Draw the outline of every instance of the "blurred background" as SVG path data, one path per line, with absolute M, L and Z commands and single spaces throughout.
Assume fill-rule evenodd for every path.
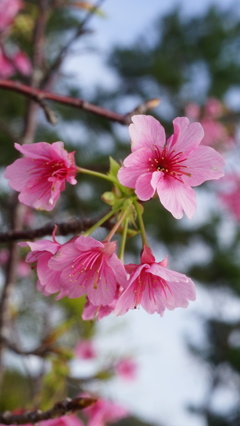
M 239 228 L 240 214 L 239 122 L 240 116 L 240 2 L 206 0 L 194 5 L 190 0 L 160 2 L 156 0 L 146 2 L 108 0 L 102 1 L 97 10 L 92 10 L 88 2 L 50 0 L 46 2 L 45 27 L 35 87 L 60 94 L 79 98 L 124 115 L 151 98 L 160 98 L 160 105 L 149 112 L 165 126 L 169 136 L 172 132 L 172 120 L 177 116 L 186 116 L 193 121 L 201 121 L 205 131 L 204 143 L 221 152 L 226 161 L 226 176 L 219 181 L 207 183 L 196 189 L 198 202 L 197 211 L 193 219 L 176 220 L 154 199 L 144 205 L 144 220 L 153 252 L 158 262 L 168 255 L 169 268 L 190 276 L 197 285 L 197 300 L 187 308 L 165 313 L 163 317 L 148 314 L 141 309 L 132 311 L 121 317 L 108 316 L 99 322 L 82 322 L 81 315 L 84 301 L 63 299 L 57 302 L 52 298 L 45 298 L 35 290 L 35 274 L 23 262 L 27 251 L 21 251 L 15 282 L 8 305 L 8 335 L 11 342 L 2 359 L 3 393 L 0 403 L 0 411 L 40 405 L 46 409 L 60 398 L 86 389 L 118 402 L 129 410 L 131 418 L 119 421 L 118 425 L 199 426 L 240 426 L 240 236 Z M 59 120 L 55 125 L 48 123 L 42 109 L 35 105 L 30 132 L 27 121 L 33 102 L 18 94 L 1 90 L 0 121 L 0 162 L 2 175 L 5 167 L 18 157 L 12 143 L 28 138 L 28 142 L 63 140 L 68 151 L 75 150 L 77 165 L 104 172 L 109 169 L 109 155 L 121 162 L 130 152 L 129 128 L 84 111 L 54 103 L 50 105 Z M 60 222 L 96 216 L 106 210 L 100 194 L 109 189 L 108 183 L 82 177 L 77 186 L 68 186 L 53 212 L 36 212 L 29 209 L 24 212 L 23 229 L 36 228 L 50 222 Z M 24 52 L 30 63 L 28 70 L 15 66 L 11 72 L 0 66 L 0 77 L 33 85 L 33 69 L 36 62 L 33 39 L 39 15 L 39 2 L 26 0 L 7 33 L 3 30 L 0 44 L 2 57 L 13 58 L 17 50 Z M 7 272 L 9 244 L 4 242 L 3 235 L 13 226 L 11 214 L 16 197 L 2 176 L 0 193 L 2 241 L 0 255 L 2 290 Z M 131 359 L 136 365 L 136 373 L 128 383 L 115 368 L 118 360 Z M 140 240 L 137 236 L 128 241 L 126 263 L 139 262 Z M 87 340 L 95 346 L 95 355 L 89 358 L 75 353 L 76 342 Z M 34 355 L 31 350 L 44 342 L 51 346 L 42 356 Z M 102 228 L 95 233 L 96 238 L 103 239 L 107 232 Z

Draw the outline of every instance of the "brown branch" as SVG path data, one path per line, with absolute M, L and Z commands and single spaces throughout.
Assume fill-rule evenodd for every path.
M 41 105 L 42 100 L 48 100 L 71 106 L 76 108 L 85 110 L 94 114 L 119 123 L 124 125 L 129 124 L 129 119 L 123 115 L 115 113 L 88 102 L 82 99 L 78 99 L 66 96 L 58 95 L 50 92 L 44 91 L 22 84 L 18 82 L 0 79 L 0 88 L 9 90 L 14 91 L 23 95 L 31 98 Z
M 0 233 L 0 243 L 3 243 L 17 241 L 25 239 L 31 240 L 42 237 L 47 235 L 51 235 L 53 231 L 55 226 L 57 226 L 57 234 L 65 236 L 74 233 L 79 233 L 85 231 L 95 224 L 101 217 L 93 219 L 84 219 L 71 221 L 70 223 L 62 223 L 64 222 L 56 223 L 50 223 L 38 228 L 30 230 L 20 231 L 15 230 L 6 232 Z M 100 225 L 107 229 L 111 229 L 113 224 L 108 220 L 104 224 Z
M 64 400 L 56 403 L 52 408 L 48 410 L 43 412 L 40 410 L 28 411 L 24 413 L 20 414 L 14 414 L 10 412 L 6 412 L 0 415 L 0 423 L 6 425 L 21 425 L 29 423 L 36 423 L 40 421 L 52 419 L 71 414 L 77 411 L 82 410 L 87 407 L 95 403 L 97 400 L 96 398 L 84 397 L 80 397 L 72 399 L 68 398 Z
M 52 101 L 87 111 L 94 114 L 105 118 L 112 121 L 117 122 L 123 125 L 129 125 L 131 122 L 131 115 L 138 113 L 144 114 L 148 110 L 154 107 L 159 103 L 158 99 L 151 99 L 145 102 L 136 108 L 132 111 L 124 115 L 112 112 L 96 105 L 90 103 L 82 99 L 78 99 L 66 96 L 64 96 L 41 90 L 22 84 L 18 82 L 0 79 L 0 88 L 13 91 L 21 94 L 25 96 L 29 97 L 34 100 L 42 106 L 43 101 L 46 100 Z

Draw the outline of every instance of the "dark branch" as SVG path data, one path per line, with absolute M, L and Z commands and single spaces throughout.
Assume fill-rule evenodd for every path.
M 141 110 L 141 113 L 145 112 L 149 109 L 156 106 L 157 100 L 155 99 L 147 101 L 133 111 L 128 113 L 124 115 L 112 112 L 101 107 L 90 103 L 82 99 L 78 99 L 66 96 L 58 95 L 50 92 L 44 91 L 22 84 L 18 82 L 0 79 L 0 88 L 17 92 L 34 100 L 42 107 L 42 104 L 44 100 L 52 101 L 87 111 L 91 113 L 112 121 L 117 122 L 123 125 L 129 125 L 131 122 L 131 116 L 137 111 Z
M 10 412 L 6 412 L 0 415 L 0 423 L 6 425 L 21 425 L 29 423 L 36 423 L 43 420 L 47 420 L 57 418 L 62 416 L 71 414 L 72 413 L 83 409 L 95 403 L 98 400 L 95 398 L 87 398 L 80 397 L 72 399 L 68 398 L 64 400 L 56 403 L 52 408 L 48 410 L 43 412 L 40 410 L 30 411 L 20 414 L 13 414 Z
M 77 233 L 84 232 L 96 223 L 100 218 L 95 219 L 84 219 L 71 221 L 70 223 L 62 223 L 64 222 L 56 223 L 51 223 L 47 224 L 42 227 L 30 230 L 18 231 L 9 231 L 4 233 L 0 233 L 0 243 L 4 243 L 28 239 L 28 240 L 32 240 L 36 238 L 40 238 L 44 236 L 51 235 L 53 231 L 55 226 L 57 226 L 57 234 L 65 236 L 73 233 Z M 110 221 L 106 221 L 102 226 L 108 229 L 112 229 L 112 225 Z

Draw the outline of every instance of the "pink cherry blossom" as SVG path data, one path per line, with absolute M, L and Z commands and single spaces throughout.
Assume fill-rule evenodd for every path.
M 118 404 L 104 399 L 98 399 L 96 403 L 89 407 L 83 410 L 83 413 L 88 417 L 88 421 L 87 426 L 105 426 L 109 423 L 114 423 L 128 416 L 128 413 L 126 409 Z
M 53 270 L 48 267 L 48 263 L 52 256 L 57 253 L 61 246 L 54 238 L 54 241 L 46 240 L 41 240 L 33 242 L 22 242 L 18 244 L 22 247 L 28 246 L 32 251 L 27 254 L 26 259 L 26 263 L 36 263 L 36 269 L 38 278 L 37 285 L 38 290 L 42 292 L 46 296 L 60 291 L 60 296 L 64 297 L 63 293 L 59 287 L 60 272 Z
M 97 319 L 100 320 L 111 313 L 112 313 L 116 305 L 117 300 L 119 292 L 119 288 L 118 287 L 114 300 L 108 305 L 99 305 L 97 306 L 92 304 L 87 298 L 82 315 L 82 319 L 86 321 Z
M 74 152 L 69 153 L 64 149 L 63 142 L 58 142 L 51 144 L 41 142 L 29 145 L 21 146 L 15 142 L 15 148 L 22 153 L 25 157 L 18 159 L 12 164 L 7 167 L 4 175 L 9 181 L 9 185 L 15 190 L 20 192 L 19 197 L 19 201 L 28 206 L 49 211 L 53 209 L 60 195 L 60 192 L 64 190 L 66 181 L 73 185 L 77 183 L 75 178 L 76 172 L 76 167 L 74 157 Z
M 83 360 L 87 360 L 96 358 L 96 351 L 94 347 L 93 342 L 90 340 L 81 340 L 76 346 L 74 352 L 76 357 L 81 359 Z
M 60 272 L 60 283 L 62 291 L 70 298 L 74 298 L 86 295 L 91 303 L 95 306 L 103 305 L 104 306 L 109 305 L 114 299 L 119 285 L 126 288 L 126 273 L 123 265 L 115 253 L 116 247 L 116 242 L 100 242 L 91 237 L 80 236 L 71 243 L 66 244 L 59 250 L 55 256 L 50 259 L 48 266 L 52 269 Z
M 118 300 L 114 311 L 116 315 L 120 315 L 126 313 L 129 309 L 133 309 L 141 305 L 148 313 L 152 314 L 157 311 L 162 316 L 166 308 L 172 310 L 177 307 L 188 307 L 188 300 L 195 300 L 195 286 L 191 279 L 180 273 L 167 269 L 167 258 L 160 262 L 156 262 L 150 248 L 146 246 L 144 246 L 140 265 L 130 264 L 125 267 L 130 274 L 129 285 L 123 292 Z
M 116 374 L 125 380 L 130 381 L 134 380 L 136 377 L 137 369 L 137 365 L 135 361 L 131 358 L 124 358 L 122 359 L 116 363 L 115 368 L 115 370 Z
M 4 30 L 11 25 L 14 19 L 20 10 L 23 6 L 23 4 L 22 0 L 1 0 L 0 3 L 0 31 Z
M 212 148 L 199 145 L 203 137 L 203 131 L 202 126 L 198 123 L 190 123 L 186 117 L 173 119 L 174 133 L 166 142 L 165 132 L 163 127 L 156 119 L 151 116 L 141 115 L 136 115 L 131 118 L 133 122 L 129 127 L 130 134 L 132 145 L 132 153 L 124 160 L 123 165 L 118 172 L 118 176 L 120 183 L 128 187 L 135 189 L 136 194 L 140 200 L 145 201 L 153 197 L 156 191 L 163 206 L 172 213 L 174 217 L 180 219 L 183 215 L 183 211 L 191 219 L 196 209 L 196 196 L 191 186 L 197 186 L 207 180 L 220 178 L 223 174 L 224 161 L 221 155 Z

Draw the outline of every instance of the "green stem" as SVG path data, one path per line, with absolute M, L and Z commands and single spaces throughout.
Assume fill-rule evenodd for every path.
M 117 231 L 117 230 L 123 221 L 125 217 L 128 212 L 128 207 L 122 214 L 120 217 L 120 218 L 111 230 L 107 237 L 106 237 L 105 241 L 110 241 L 111 239 Z
M 136 201 L 133 202 L 137 213 L 138 218 L 139 226 L 141 233 L 143 246 L 144 245 L 148 246 L 147 238 L 144 224 L 141 211 L 140 210 L 139 203 Z
M 125 246 L 126 244 L 127 234 L 128 228 L 129 218 L 127 217 L 124 222 L 124 227 L 122 235 L 121 242 L 119 250 L 119 258 L 123 263 L 124 259 Z
M 105 215 L 95 224 L 93 226 L 83 233 L 84 236 L 88 236 L 90 235 L 97 229 L 106 221 L 112 216 L 116 213 L 117 209 L 113 209 L 110 211 Z
M 116 184 L 118 182 L 115 179 L 108 175 L 98 172 L 87 169 L 80 167 L 77 168 L 78 173 L 82 173 L 90 175 L 104 179 Z

